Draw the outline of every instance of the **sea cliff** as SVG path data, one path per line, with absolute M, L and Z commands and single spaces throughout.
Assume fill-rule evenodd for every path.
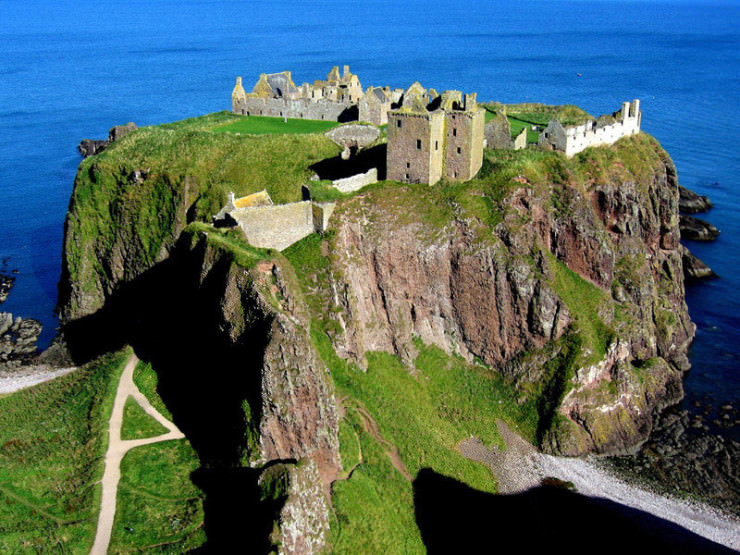
M 475 463 L 458 461 L 456 443 L 472 434 L 496 444 L 495 417 L 507 420 L 544 451 L 567 455 L 626 453 L 648 439 L 657 411 L 682 399 L 681 375 L 688 369 L 687 350 L 695 332 L 686 310 L 678 211 L 679 191 L 674 163 L 655 140 L 644 134 L 567 158 L 555 152 L 486 150 L 482 171 L 470 183 L 429 186 L 380 182 L 353 195 L 340 195 L 327 234 L 308 237 L 282 253 L 250 247 L 237 230 L 222 231 L 206 224 L 231 190 L 244 194 L 266 188 L 276 202 L 298 200 L 316 162 L 339 154 L 337 147 L 322 135 L 253 137 L 215 132 L 233 116 L 217 114 L 172 125 L 135 130 L 80 165 L 66 223 L 60 307 L 65 335 L 78 358 L 94 356 L 90 338 L 108 335 L 108 341 L 131 344 L 169 379 L 166 359 L 180 356 L 172 346 L 180 337 L 205 362 L 213 352 L 214 370 L 207 376 L 224 384 L 207 386 L 208 405 L 228 404 L 240 431 L 229 440 L 237 455 L 227 457 L 206 446 L 204 426 L 178 422 L 203 460 L 259 469 L 256 479 L 266 497 L 276 502 L 273 542 L 286 552 L 314 552 L 325 545 L 398 534 L 419 543 L 418 531 L 388 511 L 408 511 L 411 479 L 429 465 L 470 485 L 495 490 Z M 379 517 L 378 529 L 364 527 L 349 494 L 366 496 L 363 509 Z M 439 430 L 424 446 L 409 439 L 417 433 Z M 383 483 L 393 501 L 367 496 Z M 144 333 L 169 327 L 166 340 Z M 387 463 L 397 482 L 380 478 Z M 198 380 L 197 369 L 179 379 Z

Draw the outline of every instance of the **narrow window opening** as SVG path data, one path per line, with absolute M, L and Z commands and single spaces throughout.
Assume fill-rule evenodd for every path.
M 453 136 L 456 136 L 456 128 L 453 128 Z
M 419 139 L 417 139 L 416 144 L 417 149 L 420 150 L 422 149 L 422 141 Z
M 438 141 L 435 141 L 435 151 L 438 150 Z
M 457 153 L 460 154 L 461 154 L 461 147 L 457 147 Z
M 407 180 L 409 179 L 409 175 L 407 172 L 405 175 L 405 179 Z
M 409 169 L 410 167 L 410 162 L 407 162 L 406 164 L 406 168 Z
M 400 119 L 396 121 L 397 125 L 397 128 L 401 128 L 402 124 L 401 120 Z

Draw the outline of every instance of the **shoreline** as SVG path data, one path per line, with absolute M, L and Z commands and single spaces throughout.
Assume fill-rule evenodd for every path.
M 677 525 L 686 530 L 725 547 L 735 550 L 740 550 L 740 518 L 698 501 L 681 499 L 652 491 L 642 486 L 631 483 L 612 470 L 595 461 L 593 457 L 581 458 L 558 457 L 541 453 L 509 428 L 502 421 L 498 421 L 498 429 L 506 444 L 506 449 L 500 452 L 493 448 L 489 449 L 475 437 L 459 443 L 458 449 L 465 457 L 488 466 L 498 481 L 500 494 L 507 495 L 518 494 L 541 487 L 545 478 L 556 478 L 564 488 L 575 490 L 578 495 L 610 501 L 624 507 L 643 512 Z
M 13 393 L 70 373 L 78 369 L 76 367 L 56 368 L 47 364 L 39 364 L 41 365 L 23 366 L 11 371 L 3 369 L 0 370 L 0 395 L 4 395 Z

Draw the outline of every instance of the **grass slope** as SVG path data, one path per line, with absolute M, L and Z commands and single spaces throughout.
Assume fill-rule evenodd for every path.
M 0 553 L 88 553 L 93 542 L 100 499 L 99 481 L 103 472 L 103 458 L 107 445 L 107 426 L 119 377 L 128 354 L 124 351 L 102 357 L 96 362 L 67 375 L 0 398 L 2 421 L 0 428 Z

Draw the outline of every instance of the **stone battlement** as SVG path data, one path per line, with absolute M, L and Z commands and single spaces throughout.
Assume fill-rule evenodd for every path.
M 582 125 L 565 127 L 556 120 L 552 120 L 539 136 L 539 145 L 564 152 L 567 156 L 571 156 L 589 147 L 613 144 L 622 137 L 634 135 L 640 133 L 641 119 L 640 101 L 636 99 L 631 102 L 624 102 L 621 109 L 610 116 L 602 115 L 595 121 L 591 120 Z

